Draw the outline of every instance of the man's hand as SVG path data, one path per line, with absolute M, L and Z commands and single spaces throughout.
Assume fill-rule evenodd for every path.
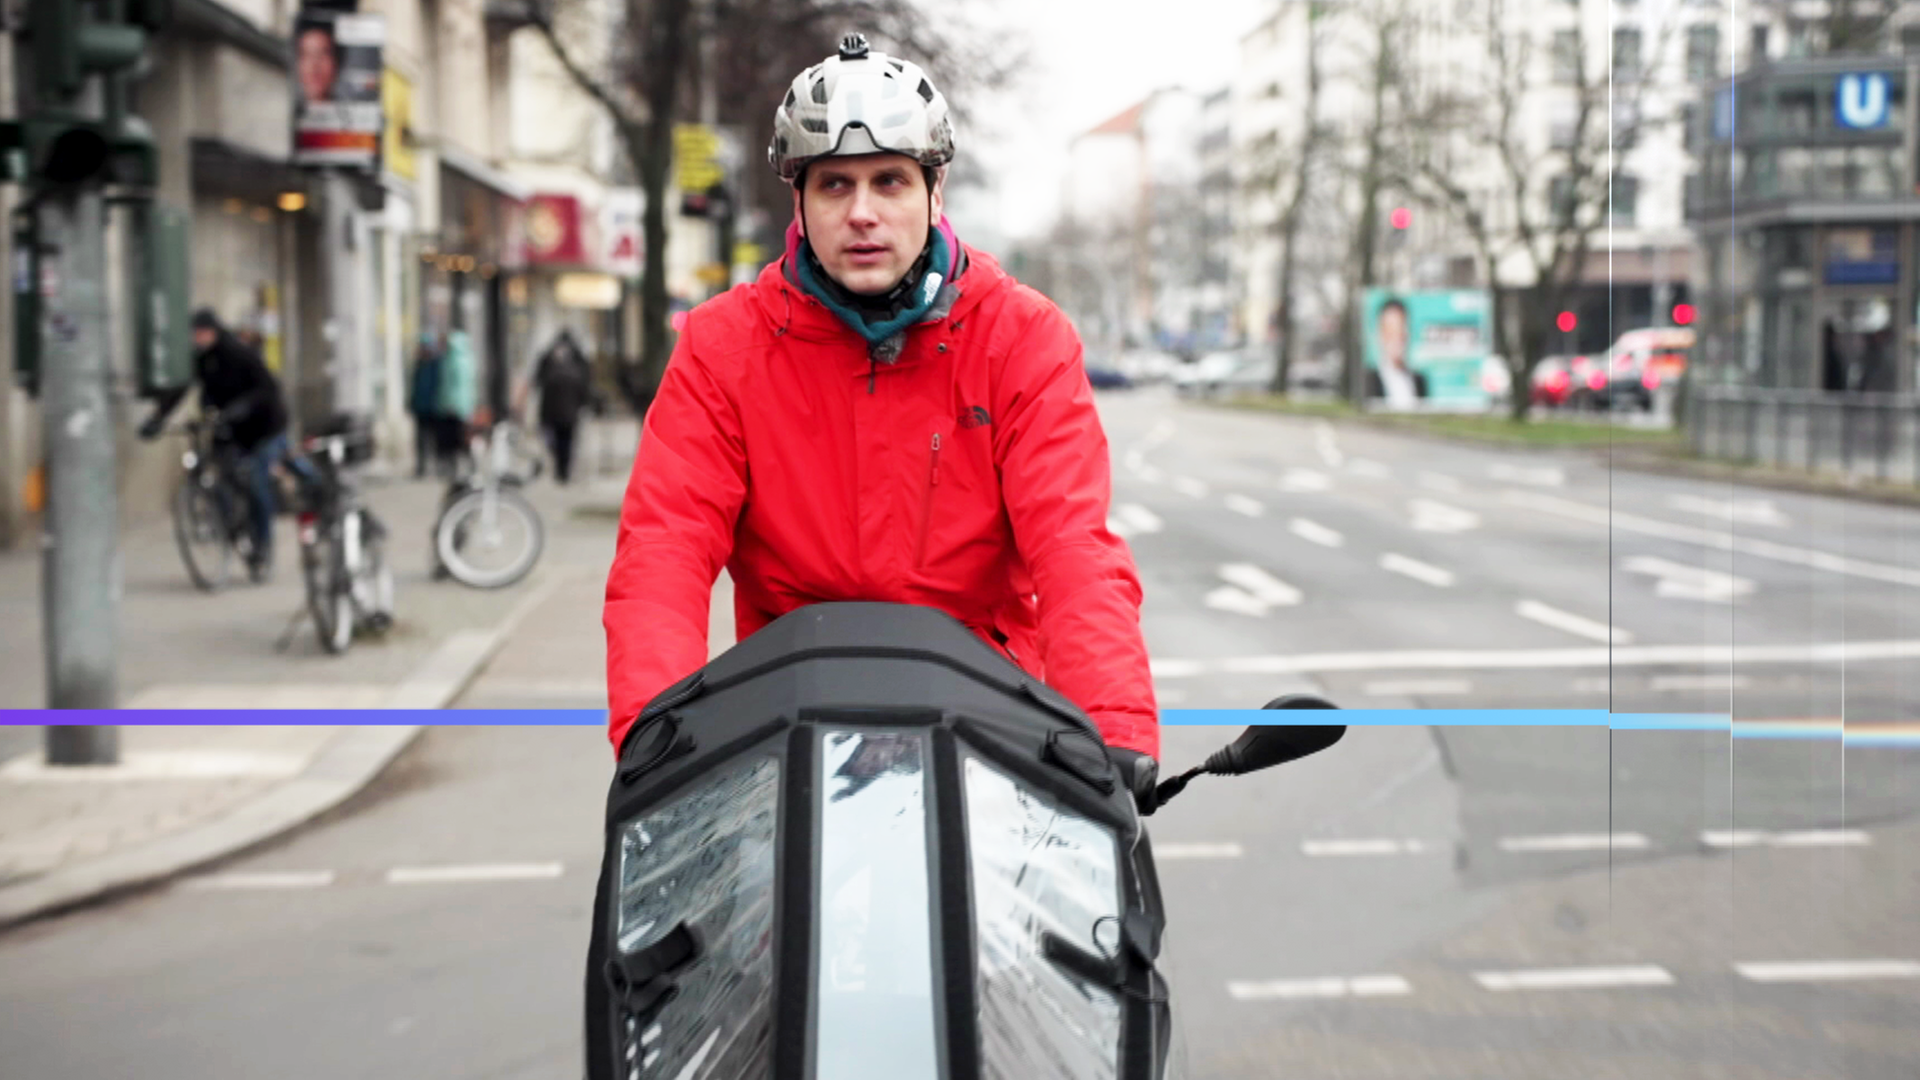
M 1139 813 L 1143 816 L 1149 816 L 1159 807 L 1155 795 L 1158 782 L 1157 762 L 1149 755 L 1133 750 L 1109 746 L 1107 752 L 1120 775 L 1122 784 L 1133 794 Z

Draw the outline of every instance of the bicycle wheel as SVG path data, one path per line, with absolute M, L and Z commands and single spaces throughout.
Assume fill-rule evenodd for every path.
M 456 580 L 475 588 L 500 588 L 513 584 L 529 573 L 543 552 L 544 528 L 537 511 L 523 497 L 508 491 L 487 492 L 483 490 L 470 493 L 453 503 L 442 515 L 435 529 L 435 544 L 441 563 Z
M 215 488 L 206 483 L 202 473 L 193 472 L 186 475 L 173 500 L 172 515 L 177 546 L 190 577 L 197 588 L 210 592 L 217 591 L 229 581 L 235 553 L 229 537 L 227 520 Z
M 317 636 L 324 651 L 335 655 L 344 653 L 351 642 L 355 624 L 350 581 L 345 576 L 338 538 L 331 533 L 318 539 L 307 549 L 304 568 L 306 580 L 308 609 L 314 621 Z
M 361 565 L 355 570 L 353 592 L 355 607 L 358 613 L 361 627 L 373 633 L 382 633 L 392 626 L 394 608 L 394 576 L 386 556 L 384 532 L 369 514 L 360 511 L 364 538 L 361 556 Z

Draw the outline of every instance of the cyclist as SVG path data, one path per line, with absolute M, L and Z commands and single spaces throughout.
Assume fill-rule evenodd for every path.
M 1110 496 L 1109 450 L 1071 323 L 1048 299 L 1011 279 L 992 258 L 960 243 L 942 212 L 944 174 L 955 150 L 946 101 L 918 66 L 871 49 L 851 34 L 833 56 L 799 74 L 776 112 L 769 162 L 792 187 L 794 212 L 784 255 L 752 282 L 691 311 L 650 410 L 628 485 L 604 603 L 612 741 L 617 748 L 647 700 L 706 661 L 710 589 L 723 565 L 733 577 L 739 638 L 806 603 L 847 600 L 912 603 L 942 609 L 1087 711 L 1139 780 L 1158 755 L 1157 714 L 1140 620 L 1141 586 L 1127 546 L 1106 528 Z
M 210 413 L 216 428 L 216 441 L 238 451 L 238 465 L 248 498 L 253 544 L 249 569 L 255 580 L 263 578 L 271 564 L 274 499 L 271 466 L 288 457 L 288 410 L 277 380 L 256 351 L 243 344 L 221 324 L 212 309 L 202 308 L 192 316 L 191 333 L 196 355 L 196 381 L 203 410 Z M 166 420 L 190 388 L 184 387 L 160 396 L 150 417 L 138 430 L 141 438 L 150 440 L 160 435 Z

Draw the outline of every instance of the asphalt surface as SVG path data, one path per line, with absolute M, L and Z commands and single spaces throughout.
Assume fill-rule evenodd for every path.
M 1850 731 L 1912 727 L 1920 708 L 1911 643 L 1920 639 L 1920 512 L 1613 471 L 1587 456 L 1483 450 L 1180 405 L 1151 392 L 1103 399 L 1115 460 L 1115 509 L 1147 581 L 1145 624 L 1164 707 L 1251 707 L 1287 690 L 1321 690 L 1348 707 L 1591 708 L 1650 713 L 1731 712 L 1742 734 L 1586 728 L 1356 727 L 1334 751 L 1251 778 L 1201 781 L 1151 822 L 1172 920 L 1165 953 L 1187 1075 L 1202 1077 L 1914 1077 L 1920 1061 L 1920 753 L 1818 739 L 1749 738 L 1746 723 L 1845 720 Z M 210 876 L 0 936 L 0 1073 L 10 1077 L 525 1077 L 576 1074 L 579 980 L 609 761 L 595 729 L 448 727 L 432 730 L 367 794 L 320 824 Z M 473 707 L 597 707 L 601 641 L 595 597 L 612 524 L 584 518 L 555 523 L 555 558 L 574 571 L 522 625 L 461 704 Z M 1195 763 L 1234 732 L 1196 726 L 1166 732 L 1167 765 Z

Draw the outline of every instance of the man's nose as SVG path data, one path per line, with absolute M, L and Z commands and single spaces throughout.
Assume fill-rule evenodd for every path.
M 849 210 L 849 223 L 871 224 L 877 222 L 877 201 L 870 186 L 863 184 L 857 186 Z

